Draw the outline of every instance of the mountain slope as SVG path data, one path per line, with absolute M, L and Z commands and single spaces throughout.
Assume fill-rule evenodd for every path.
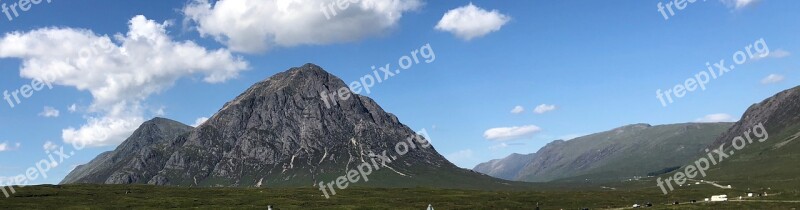
M 491 160 L 487 162 L 479 164 L 473 168 L 474 171 L 486 174 L 495 177 L 508 180 L 514 180 L 517 176 L 519 172 L 526 164 L 531 162 L 536 156 L 536 153 L 528 154 L 526 155 L 514 153 L 502 159 L 497 159 Z
M 334 93 L 347 86 L 343 81 L 310 63 L 275 75 L 254 85 L 224 106 L 206 122 L 191 131 L 160 144 L 152 145 L 149 150 L 157 151 L 155 164 L 127 176 L 140 178 L 116 179 L 109 183 L 196 186 L 284 186 L 291 187 L 314 186 L 321 182 L 330 182 L 363 164 L 372 163 L 378 167 L 369 177 L 369 182 L 360 182 L 355 185 L 399 187 L 426 186 L 477 188 L 501 186 L 507 182 L 458 168 L 443 157 L 422 137 L 399 121 L 396 116 L 386 112 L 370 98 L 353 94 L 349 99 L 339 99 L 329 108 L 319 95 L 323 92 Z M 399 155 L 395 148 L 399 143 L 410 147 L 407 154 Z M 63 183 L 70 183 L 82 179 L 77 172 Z M 369 154 L 381 154 L 384 150 L 391 159 L 383 159 Z M 119 174 L 123 173 L 110 166 L 103 169 Z M 99 161 L 105 157 L 100 156 L 94 161 Z M 133 159 L 142 159 L 141 154 Z
M 621 127 L 608 131 L 585 136 L 566 141 L 560 140 L 554 141 L 541 148 L 529 162 L 503 163 L 495 163 L 495 165 L 504 165 L 508 168 L 519 168 L 512 180 L 543 182 L 558 180 L 567 181 L 579 181 L 589 180 L 597 182 L 607 182 L 628 179 L 634 176 L 645 176 L 650 173 L 678 167 L 698 154 L 719 135 L 730 127 L 732 123 L 685 123 L 679 124 L 652 126 L 647 124 L 638 124 Z M 513 164 L 525 164 L 523 166 Z
M 187 133 L 194 128 L 168 119 L 160 118 L 156 118 L 142 124 L 134 133 L 113 151 L 103 153 L 89 163 L 77 167 L 65 177 L 61 183 L 106 183 L 110 184 L 121 183 L 135 183 L 150 179 L 156 173 L 147 173 L 145 168 L 152 167 L 163 166 L 163 154 L 158 152 L 152 145 L 158 145 L 169 141 L 175 138 L 179 135 Z
M 730 155 L 717 165 L 711 167 L 706 178 L 708 180 L 720 181 L 742 189 L 749 188 L 776 188 L 797 189 L 800 185 L 800 180 L 797 176 L 800 172 L 800 167 L 795 166 L 800 160 L 800 86 L 781 92 L 775 95 L 749 107 L 740 120 L 712 144 L 708 149 L 716 149 L 724 143 L 725 153 Z M 739 150 L 733 147 L 733 139 L 739 136 L 744 137 L 748 134 L 754 143 L 747 143 Z M 758 132 L 761 128 L 753 129 L 759 124 L 763 125 L 768 134 L 766 140 L 759 142 L 757 136 L 752 132 Z M 718 155 L 714 154 L 714 158 L 718 158 Z

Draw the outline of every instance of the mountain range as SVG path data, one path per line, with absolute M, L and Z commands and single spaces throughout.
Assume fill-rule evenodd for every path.
M 648 124 L 636 124 L 621 127 L 607 131 L 576 138 L 568 141 L 558 140 L 552 142 L 541 148 L 538 152 L 527 155 L 513 154 L 503 159 L 495 160 L 477 165 L 473 170 L 503 179 L 536 182 L 544 182 L 567 179 L 611 181 L 630 179 L 636 176 L 644 176 L 671 168 L 677 168 L 698 155 L 722 133 L 730 127 L 733 123 L 686 123 L 678 124 L 652 126 Z
M 721 146 L 729 157 L 708 170 L 708 179 L 741 184 L 752 187 L 775 186 L 799 186 L 795 175 L 800 174 L 800 169 L 791 166 L 800 160 L 800 101 L 800 86 L 781 92 L 749 107 L 737 123 L 689 123 L 653 126 L 646 124 L 635 124 L 577 138 L 568 141 L 558 140 L 551 142 L 535 153 L 526 155 L 512 154 L 505 158 L 479 164 L 473 169 L 478 172 L 509 180 L 536 182 L 615 182 L 651 176 L 668 176 L 701 158 L 709 156 L 709 152 Z M 764 125 L 770 136 L 766 142 L 749 143 L 741 148 L 733 148 L 733 141 L 736 137 L 752 135 L 754 127 L 760 124 Z
M 458 168 L 439 154 L 426 138 L 400 122 L 397 116 L 385 111 L 372 99 L 358 94 L 337 98 L 334 104 L 321 97 L 321 93 L 335 93 L 348 87 L 342 80 L 312 63 L 279 73 L 255 84 L 226 104 L 203 124 L 193 127 L 166 118 L 156 118 L 144 123 L 113 151 L 104 152 L 88 163 L 77 167 L 65 177 L 61 184 L 89 183 L 96 184 L 140 184 L 190 186 L 255 187 L 309 187 L 332 181 L 363 164 L 381 163 L 381 170 L 374 171 L 367 182 L 352 183 L 359 186 L 382 187 L 432 187 L 478 189 L 506 189 L 510 187 L 535 186 L 524 182 L 583 183 L 615 182 L 651 176 L 665 176 L 708 154 L 706 149 L 713 149 L 724 144 L 726 150 L 732 151 L 730 140 L 763 123 L 771 135 L 766 143 L 749 145 L 724 162 L 711 168 L 708 172 L 713 179 L 734 182 L 745 180 L 761 180 L 766 184 L 793 181 L 800 170 L 788 166 L 800 160 L 797 152 L 800 146 L 800 87 L 784 91 L 750 107 L 737 123 L 686 123 L 663 125 L 634 124 L 569 140 L 555 140 L 533 154 L 512 154 L 507 157 L 479 164 L 472 170 Z M 397 154 L 400 144 L 406 145 L 407 153 Z

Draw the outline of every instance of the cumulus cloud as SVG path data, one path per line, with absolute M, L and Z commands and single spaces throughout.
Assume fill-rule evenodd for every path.
M 46 106 L 45 106 L 42 112 L 41 112 L 37 115 L 44 117 L 51 118 L 57 117 L 60 115 L 60 111 L 59 110 L 52 107 Z
M 742 9 L 756 4 L 756 3 L 760 1 L 761 0 L 720 0 L 723 4 L 727 5 L 727 6 L 736 10 Z
M 548 112 L 556 110 L 558 108 L 554 105 L 543 104 L 539 105 L 534 109 L 534 113 L 538 114 L 542 114 Z
M 525 109 L 523 108 L 525 107 L 519 106 L 515 106 L 510 112 L 514 114 L 519 114 L 523 113 Z
M 533 125 L 528 125 L 524 126 L 502 127 L 488 129 L 484 133 L 484 138 L 488 140 L 499 141 L 511 140 L 524 138 L 529 137 L 538 132 L 542 130 L 540 127 Z
M 200 117 L 195 120 L 194 124 L 192 124 L 192 127 L 197 127 L 199 126 L 208 120 L 210 118 L 204 117 Z
M 732 122 L 736 121 L 731 115 L 724 113 L 719 113 L 715 114 L 710 114 L 705 116 L 701 118 L 696 118 L 695 122 L 707 123 L 716 122 Z
M 174 41 L 167 33 L 168 22 L 159 23 L 140 15 L 132 18 L 128 23 L 128 32 L 124 34 L 114 34 L 113 39 L 107 35 L 99 35 L 89 30 L 72 28 L 41 28 L 26 32 L 15 31 L 4 35 L 0 40 L 0 58 L 17 58 L 22 60 L 20 75 L 25 78 L 41 78 L 55 85 L 67 86 L 91 93 L 93 101 L 86 111 L 86 123 L 79 128 L 70 127 L 62 130 L 62 137 L 66 143 L 81 142 L 89 146 L 102 146 L 118 144 L 142 123 L 145 109 L 143 104 L 150 95 L 158 93 L 170 87 L 181 77 L 202 76 L 204 81 L 210 83 L 219 83 L 237 77 L 240 72 L 248 69 L 248 64 L 241 58 L 233 55 L 226 49 L 209 50 L 190 41 Z
M 444 15 L 435 27 L 437 30 L 449 32 L 460 38 L 468 41 L 472 39 L 484 36 L 492 32 L 499 31 L 501 27 L 511 20 L 510 16 L 503 14 L 496 10 L 488 11 L 471 4 L 451 10 L 444 14 Z
M 251 53 L 263 52 L 276 46 L 287 47 L 301 45 L 315 45 L 354 41 L 369 37 L 383 34 L 397 25 L 404 13 L 415 10 L 423 5 L 422 0 L 361 0 L 354 3 L 346 1 L 348 6 L 343 9 L 336 4 L 331 8 L 328 4 L 338 1 L 319 0 L 222 0 L 212 3 L 207 0 L 194 0 L 185 6 L 182 11 L 185 16 L 185 23 L 194 23 L 198 32 L 204 36 L 210 36 L 229 47 L 232 51 Z M 327 15 L 322 11 L 327 9 Z
M 771 84 L 778 83 L 784 80 L 786 78 L 782 75 L 776 74 L 771 74 L 761 80 L 761 83 L 764 84 Z

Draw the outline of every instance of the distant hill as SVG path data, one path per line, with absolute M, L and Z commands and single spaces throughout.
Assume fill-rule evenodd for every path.
M 545 182 L 557 180 L 564 181 L 581 181 L 590 180 L 594 182 L 608 182 L 629 179 L 635 176 L 645 176 L 649 174 L 658 173 L 679 167 L 697 156 L 722 133 L 726 131 L 734 123 L 685 123 L 679 124 L 652 126 L 647 124 L 637 124 L 620 127 L 612 130 L 580 137 L 567 141 L 559 140 L 551 142 L 534 154 L 527 156 L 513 155 L 503 159 L 480 164 L 474 170 L 504 179 L 535 182 Z M 494 168 L 489 166 L 499 166 Z
M 324 92 L 335 93 L 347 85 L 340 79 L 311 63 L 275 75 L 254 85 L 224 106 L 206 122 L 194 128 L 170 120 L 158 118 L 145 123 L 114 151 L 101 154 L 89 163 L 74 169 L 61 184 L 80 183 L 132 184 L 174 185 L 183 186 L 310 187 L 322 182 L 334 182 L 336 178 L 363 164 L 380 165 L 369 176 L 369 182 L 362 181 L 350 185 L 390 187 L 414 187 L 418 186 L 456 188 L 505 188 L 512 183 L 456 167 L 437 152 L 433 146 L 427 147 L 424 137 L 417 137 L 415 131 L 401 123 L 397 117 L 385 111 L 370 98 L 354 94 L 348 99 L 337 99 L 337 103 L 323 101 L 319 94 Z M 402 142 L 408 147 L 408 154 L 397 154 L 397 145 Z M 380 154 L 386 150 L 388 162 L 369 153 Z
M 536 157 L 535 153 L 525 155 L 521 154 L 513 153 L 505 158 L 492 160 L 488 162 L 482 163 L 474 167 L 474 171 L 486 174 L 495 177 L 508 180 L 514 180 L 525 165 L 529 163 Z

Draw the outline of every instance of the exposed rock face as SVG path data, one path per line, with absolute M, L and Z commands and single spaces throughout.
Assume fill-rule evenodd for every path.
M 644 176 L 649 173 L 681 165 L 696 157 L 709 144 L 732 125 L 732 123 L 687 123 L 681 124 L 652 126 L 647 124 L 635 124 L 577 138 L 568 141 L 558 140 L 551 142 L 535 153 L 527 156 L 515 155 L 501 160 L 479 165 L 482 169 L 476 171 L 500 171 L 497 173 L 486 173 L 497 177 L 512 180 L 540 182 L 569 179 L 603 182 L 617 181 L 635 176 Z M 483 169 L 487 166 L 498 166 L 498 168 Z M 531 158 L 526 162 L 521 160 Z
M 129 139 L 113 152 L 102 154 L 88 164 L 73 171 L 62 183 L 106 183 L 113 184 L 142 183 L 161 185 L 204 186 L 312 186 L 321 181 L 330 181 L 362 163 L 373 161 L 370 152 L 378 154 L 385 150 L 397 158 L 374 176 L 389 176 L 383 180 L 398 180 L 397 178 L 414 178 L 406 183 L 390 183 L 391 186 L 414 186 L 431 177 L 429 172 L 434 171 L 472 179 L 495 180 L 459 169 L 430 147 L 422 148 L 424 141 L 416 140 L 417 148 L 402 156 L 395 154 L 395 144 L 417 136 L 413 130 L 399 122 L 397 117 L 385 111 L 371 99 L 360 95 L 352 95 L 348 100 L 340 99 L 328 109 L 319 94 L 324 91 L 336 93 L 341 87 L 347 87 L 343 81 L 310 63 L 275 75 L 256 84 L 228 103 L 205 123 L 193 129 L 186 126 L 167 126 L 175 130 L 160 129 L 166 134 L 147 138 L 136 137 L 153 132 L 148 124 L 164 124 L 147 122 Z M 382 180 L 375 178 L 369 183 L 379 185 Z

